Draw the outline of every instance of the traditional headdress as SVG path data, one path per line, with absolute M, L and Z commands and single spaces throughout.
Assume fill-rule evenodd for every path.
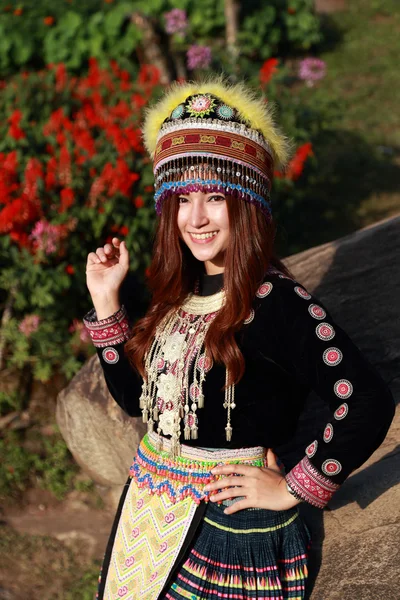
M 157 215 L 161 212 L 163 200 L 172 194 L 187 193 L 201 189 L 222 192 L 244 199 L 259 206 L 268 219 L 271 215 L 270 192 L 275 167 L 284 167 L 287 160 L 290 146 L 288 140 L 275 125 L 272 106 L 242 83 L 230 85 L 221 77 L 199 82 L 175 83 L 160 101 L 147 111 L 143 131 L 145 145 L 154 162 L 155 190 L 155 200 Z

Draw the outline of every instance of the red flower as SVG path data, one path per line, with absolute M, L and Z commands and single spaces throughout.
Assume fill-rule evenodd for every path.
M 26 197 L 22 196 L 15 199 L 8 203 L 0 212 L 0 233 L 7 233 L 14 229 L 20 229 L 36 219 L 39 213 L 39 209 L 35 204 L 30 202 Z
M 267 84 L 271 79 L 274 74 L 277 70 L 277 66 L 279 61 L 275 58 L 272 58 L 265 61 L 262 66 L 259 72 L 260 82 L 262 86 Z
M 74 203 L 75 197 L 74 191 L 70 188 L 64 188 L 63 190 L 62 188 L 60 195 L 61 202 L 60 211 L 58 212 L 62 213 L 66 211 Z
M 153 65 L 142 65 L 139 72 L 138 77 L 138 81 L 139 85 L 151 88 L 155 86 L 159 83 L 160 79 L 160 72 L 158 68 Z
M 58 167 L 56 157 L 51 157 L 47 163 L 46 169 L 45 184 L 46 190 L 49 191 L 55 187 L 57 183 L 57 171 Z
M 8 119 L 10 126 L 8 131 L 8 135 L 17 140 L 27 137 L 24 132 L 19 126 L 20 122 L 22 118 L 22 112 L 18 110 L 14 110 Z
M 60 91 L 64 89 L 66 85 L 67 81 L 67 74 L 65 64 L 61 63 L 57 65 L 55 74 L 56 82 L 56 91 Z
M 311 142 L 309 142 L 304 144 L 298 148 L 295 155 L 290 162 L 285 172 L 276 171 L 274 175 L 278 178 L 285 178 L 293 181 L 298 179 L 301 175 L 303 171 L 305 162 L 308 157 L 313 155 L 312 146 Z
M 143 196 L 137 196 L 134 200 L 134 204 L 137 209 L 139 209 L 143 207 L 144 205 L 144 201 L 142 197 Z
M 55 20 L 53 16 L 48 16 L 44 18 L 43 21 L 46 26 L 51 26 L 54 22 Z
M 126 226 L 121 226 L 119 230 L 120 235 L 124 236 L 125 238 L 128 235 L 129 231 L 128 227 Z
M 146 193 L 150 193 L 154 192 L 154 187 L 153 185 L 149 185 L 144 187 L 144 190 Z
M 69 264 L 69 265 L 66 266 L 65 270 L 67 274 L 72 275 L 75 273 L 75 270 L 73 266 Z
M 22 8 L 18 8 L 14 10 L 14 15 L 18 16 L 22 15 L 23 11 L 23 9 Z

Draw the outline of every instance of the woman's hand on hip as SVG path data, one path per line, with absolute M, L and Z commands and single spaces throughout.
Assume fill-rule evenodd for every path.
M 216 467 L 211 470 L 212 475 L 223 475 L 227 476 L 205 486 L 205 491 L 222 490 L 210 496 L 210 501 L 217 502 L 240 496 L 245 496 L 224 510 L 227 515 L 248 508 L 259 508 L 273 510 L 287 510 L 297 505 L 300 501 L 288 492 L 285 479 L 276 461 L 275 454 L 269 449 L 267 454 L 268 468 L 257 467 L 240 464 L 234 465 L 224 465 Z

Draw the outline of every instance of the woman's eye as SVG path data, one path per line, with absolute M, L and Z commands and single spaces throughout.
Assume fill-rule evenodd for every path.
M 225 197 L 223 196 L 212 196 L 208 199 L 211 200 L 225 200 Z
M 178 203 L 180 204 L 188 202 L 187 201 L 187 199 L 182 197 L 179 197 L 178 199 Z

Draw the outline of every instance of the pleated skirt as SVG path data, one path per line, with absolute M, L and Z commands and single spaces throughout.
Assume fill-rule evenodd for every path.
M 222 598 L 241 600 L 255 599 L 264 600 L 302 600 L 305 596 L 307 573 L 307 561 L 310 542 L 310 535 L 296 508 L 282 511 L 258 510 L 246 509 L 228 515 L 223 512 L 225 507 L 209 503 L 192 543 L 168 587 L 160 597 L 164 600 L 208 600 Z

